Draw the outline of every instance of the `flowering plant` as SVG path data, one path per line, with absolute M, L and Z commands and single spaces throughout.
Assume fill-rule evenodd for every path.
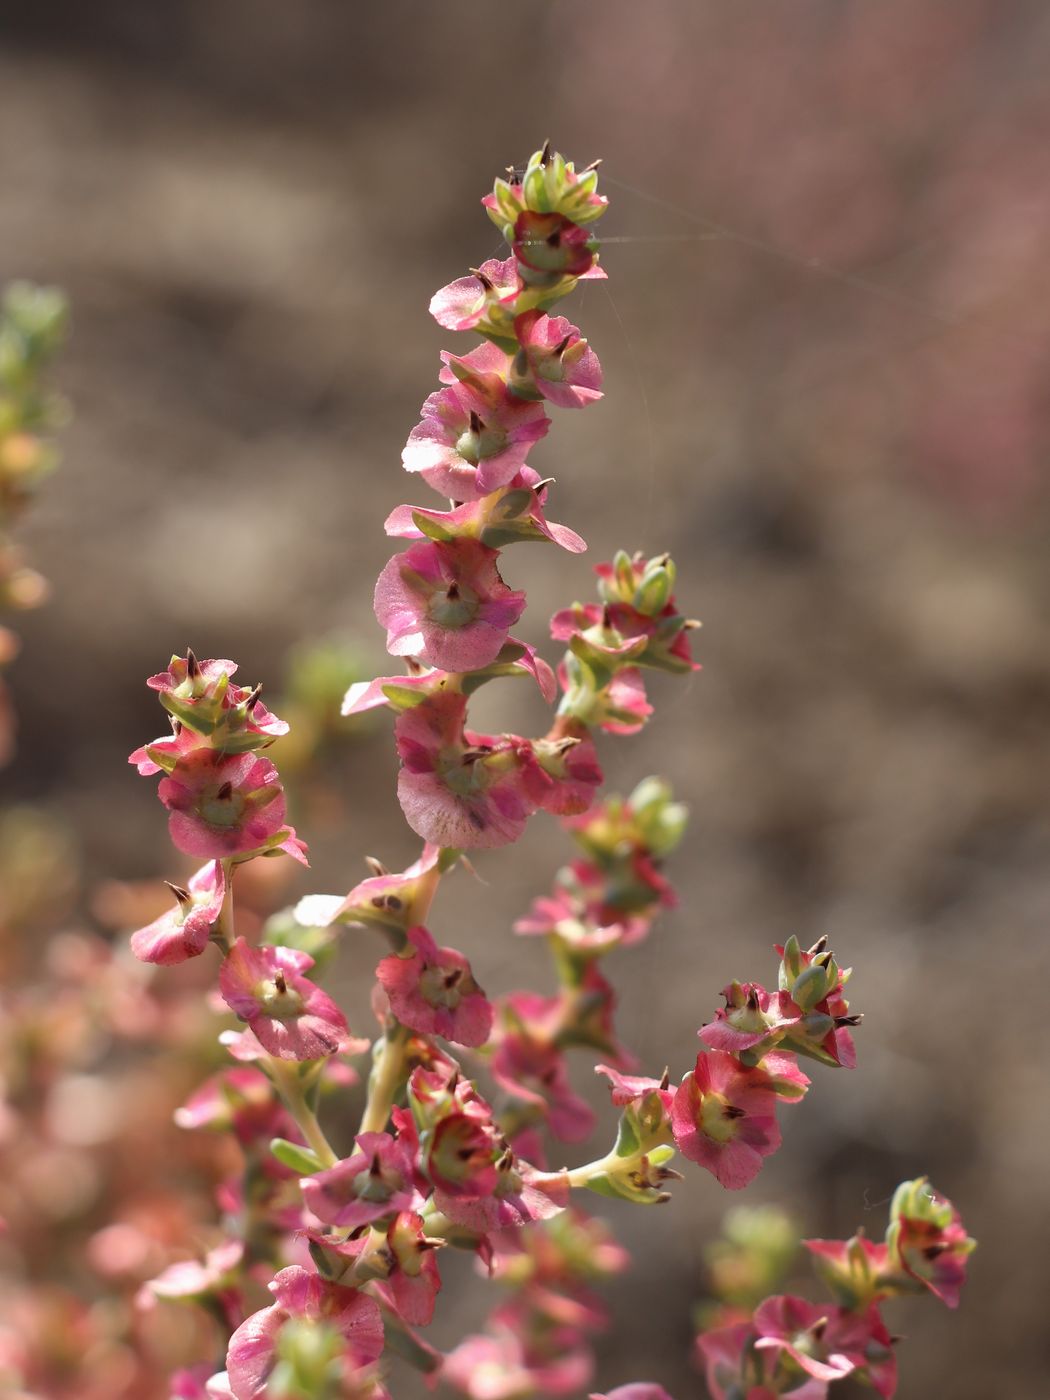
M 205 863 L 131 943 L 140 960 L 168 966 L 218 951 L 217 1000 L 240 1024 L 221 1035 L 232 1062 L 192 1095 L 178 1116 L 186 1128 L 225 1128 L 241 1146 L 241 1169 L 222 1186 L 223 1232 L 202 1262 L 176 1262 L 147 1288 L 149 1298 L 202 1304 L 214 1317 L 221 1363 L 206 1360 L 172 1379 L 172 1395 L 240 1400 L 385 1396 L 391 1353 L 474 1400 L 572 1394 L 591 1382 L 590 1337 L 604 1320 L 591 1283 L 625 1265 L 625 1253 L 581 1204 L 588 1194 L 644 1205 L 667 1201 L 676 1152 L 734 1192 L 748 1185 L 781 1142 L 779 1115 L 807 1095 L 810 1067 L 855 1067 L 848 977 L 822 938 L 805 950 L 793 936 L 777 949 L 774 985 L 730 981 L 679 1075 L 643 1073 L 614 1031 L 615 996 L 604 959 L 644 942 L 659 911 L 675 902 L 663 865 L 683 836 L 686 813 L 662 780 L 647 778 L 627 797 L 600 797 L 599 737 L 637 733 L 652 713 L 646 673 L 687 674 L 696 669 L 671 559 L 619 553 L 597 567 L 597 598 L 556 612 L 550 633 L 566 650 L 556 670 L 514 634 L 527 598 L 503 579 L 503 551 L 524 540 L 582 552 L 584 540 L 546 517 L 550 485 L 527 461 L 556 408 L 583 409 L 601 398 L 602 367 L 580 330 L 554 309 L 584 279 L 603 278 L 593 226 L 606 210 L 594 166 L 581 171 L 545 146 L 482 201 L 510 250 L 441 289 L 429 308 L 441 327 L 482 337 L 467 354 L 442 353 L 441 386 L 427 398 L 403 451 L 403 467 L 449 500 L 448 509 L 404 504 L 390 514 L 385 531 L 403 545 L 379 573 L 374 612 L 403 671 L 350 686 L 342 712 L 392 711 L 400 805 L 423 850 L 404 872 L 370 861 L 370 874 L 345 895 L 308 895 L 288 920 L 248 937 L 235 926 L 234 889 L 244 865 L 285 855 L 306 864 L 306 847 L 289 824 L 280 773 L 265 752 L 287 729 L 227 660 L 177 656 L 149 682 L 170 720 L 170 732 L 134 751 L 130 760 L 157 785 L 175 848 Z M 918 1180 L 899 1188 L 886 1241 L 808 1242 L 834 1304 L 777 1295 L 703 1333 L 698 1348 L 713 1397 L 815 1400 L 851 1373 L 891 1396 L 897 1368 L 878 1305 L 893 1294 L 930 1291 L 953 1307 L 972 1245 L 951 1206 Z M 578 852 L 515 928 L 549 943 L 556 991 L 509 990 L 490 998 L 466 956 L 435 936 L 432 909 L 442 880 L 473 852 L 514 843 L 540 809 L 561 818 Z M 378 1023 L 361 1120 L 349 1134 L 334 1103 L 370 1050 L 321 983 L 332 947 L 349 926 L 380 936 L 373 1004 Z M 442 1353 L 422 1334 L 437 1310 L 444 1250 L 469 1251 L 504 1293 L 482 1330 Z M 484 682 L 526 676 L 557 711 L 544 735 L 485 734 L 470 727 L 470 701 Z M 564 1147 L 590 1135 L 595 1115 L 572 1085 L 572 1050 L 589 1051 L 619 1119 L 607 1153 L 581 1165 L 561 1166 Z M 619 1400 L 656 1400 L 660 1387 L 637 1382 L 610 1393 Z

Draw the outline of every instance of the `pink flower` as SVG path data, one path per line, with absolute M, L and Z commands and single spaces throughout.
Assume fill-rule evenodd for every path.
M 514 362 L 512 381 L 519 392 L 525 384 L 559 407 L 581 408 L 601 397 L 602 370 L 598 358 L 576 327 L 563 317 L 546 315 L 537 310 L 530 310 L 515 318 L 514 329 L 522 350 Z M 524 385 L 519 387 L 516 375 L 520 365 Z
M 486 326 L 495 315 L 497 323 L 509 328 L 513 318 L 512 308 L 523 286 L 514 258 L 503 260 L 488 260 L 469 276 L 458 279 L 439 290 L 430 301 L 430 312 L 440 326 L 457 331 L 471 330 Z
M 438 669 L 416 669 L 418 664 L 411 659 L 406 659 L 412 671 L 406 675 L 378 677 L 369 682 L 357 682 L 349 688 L 344 698 L 341 712 L 345 715 L 357 715 L 382 706 L 388 706 L 398 712 L 412 708 L 426 698 L 447 691 L 462 693 L 463 677 Z M 556 695 L 556 683 L 552 670 L 530 645 L 509 636 L 492 663 L 481 670 L 472 672 L 469 683 L 472 689 L 489 679 L 501 675 L 529 677 L 535 682 L 545 700 L 550 704 Z
M 742 1189 L 758 1174 L 762 1158 L 778 1149 L 781 1139 L 775 1113 L 777 1087 L 764 1068 L 746 1068 L 730 1055 L 717 1051 L 699 1053 L 694 1071 L 686 1077 L 676 1093 L 672 1108 L 672 1124 L 675 1139 L 682 1154 L 710 1170 L 726 1189 Z
M 220 970 L 220 990 L 224 999 L 239 1018 L 247 1024 L 267 1053 L 288 1060 L 314 1060 L 342 1051 L 352 1052 L 345 1017 L 333 1000 L 315 984 L 301 974 L 315 962 L 306 952 L 282 947 L 251 947 L 239 937 Z M 365 1049 L 367 1043 L 357 1042 L 357 1049 Z
M 162 778 L 157 794 L 169 811 L 169 832 L 176 847 L 187 854 L 204 857 L 229 857 L 272 845 L 278 836 L 285 837 L 290 830 L 284 827 L 285 798 L 276 767 L 268 760 L 251 753 L 225 755 L 219 751 L 201 747 L 179 758 L 169 776 Z
M 384 1337 L 379 1307 L 373 1299 L 356 1290 L 338 1285 L 300 1267 L 283 1268 L 268 1285 L 276 1300 L 273 1305 L 250 1316 L 231 1336 L 227 1357 L 227 1369 L 230 1389 L 236 1400 L 262 1400 L 266 1393 L 268 1379 L 275 1363 L 278 1339 L 286 1323 L 292 1318 L 329 1325 L 342 1339 L 344 1363 L 350 1371 L 370 1365 L 382 1353 Z
M 393 655 L 408 656 L 444 671 L 465 672 L 482 669 L 494 661 L 508 639 L 509 630 L 525 609 L 525 594 L 508 589 L 496 568 L 497 552 L 472 540 L 452 540 L 445 542 L 420 541 L 390 560 L 378 578 L 375 593 L 375 616 L 387 630 L 387 648 Z
M 547 738 L 530 741 L 531 763 L 527 764 L 523 774 L 528 793 L 537 806 L 556 815 L 565 816 L 580 815 L 588 810 L 603 779 L 594 743 L 582 727 L 569 722 L 570 731 L 557 738 Z
M 470 379 L 435 391 L 423 403 L 420 422 L 411 431 L 401 457 L 406 471 L 419 473 L 434 490 L 456 501 L 471 501 L 507 485 L 521 469 L 533 444 L 547 434 L 550 424 L 541 404 L 512 396 L 502 379 L 496 374 L 471 374 Z
M 495 1132 L 491 1122 L 465 1112 L 450 1112 L 440 1118 L 430 1137 L 425 1158 L 425 1170 L 432 1184 L 448 1198 L 478 1199 L 491 1195 L 497 1184 L 498 1174 L 495 1162 L 497 1154 Z
M 211 861 L 191 877 L 186 888 L 170 886 L 176 898 L 176 907 L 131 935 L 131 951 L 142 961 L 163 965 L 172 965 L 201 954 L 207 947 L 225 897 L 225 878 L 219 861 Z
M 391 1275 L 379 1288 L 384 1297 L 402 1318 L 412 1326 L 426 1326 L 431 1322 L 441 1281 L 437 1260 L 437 1251 L 445 1242 L 440 1239 L 430 1239 L 425 1232 L 425 1221 L 417 1213 L 405 1212 L 398 1215 L 387 1230 L 387 1245 L 393 1264 Z
M 398 506 L 385 521 L 386 533 L 392 537 L 416 539 L 426 536 L 433 539 L 472 538 L 495 549 L 517 541 L 549 541 L 573 553 L 583 552 L 587 546 L 580 536 L 565 526 L 547 520 L 544 513 L 548 485 L 532 467 L 523 466 L 507 484 L 486 495 L 468 501 L 447 512 L 406 505 Z
M 442 847 L 464 849 L 502 846 L 518 839 L 536 805 L 526 791 L 522 773 L 524 741 L 508 736 L 494 738 L 465 731 L 466 700 L 461 694 L 445 693 L 434 696 L 398 717 L 394 734 L 403 765 L 398 780 L 398 796 L 409 826 L 425 840 Z
M 404 1144 L 384 1132 L 361 1133 L 356 1140 L 356 1152 L 332 1167 L 303 1179 L 300 1186 L 306 1206 L 321 1222 L 353 1232 L 363 1225 L 390 1219 L 399 1212 L 416 1210 L 423 1204 L 414 1187 L 414 1163 Z
M 318 927 L 338 923 L 376 927 L 399 935 L 418 922 L 414 912 L 419 900 L 429 901 L 438 877 L 440 848 L 426 843 L 419 859 L 401 873 L 390 873 L 377 861 L 369 859 L 368 864 L 376 873 L 358 884 L 343 898 L 323 896 L 309 896 L 297 906 L 297 915 L 304 924 L 320 920 Z M 315 906 L 315 901 L 326 901 L 325 907 Z
M 491 1005 L 474 979 L 467 959 L 452 948 L 439 948 L 425 928 L 418 926 L 408 930 L 410 956 L 392 955 L 382 960 L 375 973 L 387 994 L 393 1013 L 404 1025 L 421 1034 L 438 1035 L 455 1043 L 477 1048 L 487 1042 L 492 1026 L 493 1014 Z
M 760 1053 L 778 1044 L 785 1034 L 801 1020 L 802 1013 L 785 992 L 771 994 L 758 984 L 733 982 L 722 991 L 728 1005 L 716 1012 L 716 1020 L 699 1029 L 698 1036 L 710 1048 L 738 1056 L 748 1052 L 756 1052 L 753 1062 L 760 1058 Z
M 827 1384 L 809 1377 L 800 1383 L 776 1375 L 777 1363 L 775 1354 L 755 1350 L 757 1334 L 751 1321 L 703 1332 L 697 1339 L 699 1358 L 705 1370 L 705 1379 L 713 1400 L 775 1400 L 782 1395 L 788 1400 L 827 1400 Z M 782 1389 L 785 1383 L 794 1387 L 788 1391 Z
M 886 1239 L 891 1263 L 935 1295 L 951 1309 L 958 1308 L 962 1286 L 965 1281 L 968 1258 L 976 1247 L 976 1241 L 968 1237 L 959 1213 L 951 1201 L 935 1192 L 924 1176 L 904 1183 L 897 1188 L 891 1206 L 891 1220 Z
M 523 278 L 528 282 L 553 279 L 563 276 L 578 277 L 586 275 L 595 261 L 590 233 L 558 213 L 537 213 L 527 209 L 518 215 L 514 229 L 513 252 Z
M 853 1374 L 859 1379 L 866 1379 L 883 1397 L 891 1397 L 896 1389 L 897 1374 L 896 1359 L 891 1350 L 893 1341 L 874 1303 L 861 1314 L 842 1308 L 815 1305 L 795 1296 L 780 1296 L 765 1300 L 754 1313 L 753 1325 L 758 1335 L 754 1343 L 756 1350 L 785 1355 L 807 1374 L 823 1385 Z
M 232 661 L 218 659 L 199 662 L 191 650 L 186 657 L 172 656 L 167 671 L 148 678 L 147 685 L 159 693 L 162 704 L 175 719 L 208 739 L 211 746 L 229 753 L 261 748 L 288 731 L 288 725 L 269 712 L 259 699 L 261 686 L 253 690 L 230 683 L 238 668 Z

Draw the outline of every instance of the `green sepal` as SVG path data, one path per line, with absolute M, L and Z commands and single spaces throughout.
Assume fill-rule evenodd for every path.
M 301 1175 L 312 1175 L 322 1170 L 323 1166 L 316 1154 L 309 1148 L 279 1137 L 271 1140 L 269 1147 L 270 1153 L 285 1166 Z

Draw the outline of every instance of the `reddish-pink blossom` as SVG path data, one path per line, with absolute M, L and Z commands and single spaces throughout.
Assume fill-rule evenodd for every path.
M 546 435 L 550 425 L 541 403 L 513 396 L 498 374 L 471 374 L 467 382 L 461 381 L 433 392 L 423 403 L 420 423 L 412 429 L 401 456 L 405 471 L 416 472 L 437 492 L 456 501 L 472 501 L 507 485 L 524 465 L 532 445 Z
M 387 1230 L 387 1245 L 393 1265 L 390 1277 L 377 1287 L 386 1300 L 405 1321 L 414 1326 L 427 1326 L 432 1319 L 441 1282 L 436 1253 L 444 1241 L 426 1236 L 426 1224 L 420 1214 L 405 1212 L 398 1215 Z
M 440 1118 L 429 1139 L 424 1163 L 427 1176 L 445 1197 L 475 1199 L 491 1195 L 498 1181 L 496 1135 L 491 1122 L 466 1112 L 448 1112 Z
M 426 698 L 447 691 L 460 692 L 461 677 L 439 669 L 416 669 L 418 664 L 409 659 L 412 672 L 403 675 L 378 677 L 368 682 L 356 682 L 347 690 L 341 710 L 344 715 L 357 715 L 382 706 L 389 706 L 397 712 L 412 708 Z M 556 682 L 551 668 L 532 646 L 509 636 L 494 661 L 487 667 L 472 673 L 471 683 L 481 683 L 489 678 L 502 675 L 527 676 L 535 682 L 545 700 L 550 704 L 556 695 Z
M 491 737 L 464 730 L 466 700 L 461 694 L 445 693 L 434 696 L 398 717 L 394 734 L 403 765 L 398 780 L 398 796 L 408 824 L 425 840 L 439 846 L 457 848 L 496 847 L 517 840 L 536 805 L 526 791 L 522 775 L 524 741 L 511 736 Z
M 547 315 L 537 310 L 529 310 L 515 318 L 514 328 L 521 350 L 515 364 L 516 371 L 521 361 L 524 381 L 546 399 L 560 407 L 581 408 L 601 397 L 602 370 L 597 356 L 575 326 L 564 317 Z M 511 381 L 518 387 L 515 375 Z
M 775 1112 L 777 1091 L 765 1069 L 744 1067 L 730 1055 L 717 1051 L 700 1053 L 694 1068 L 676 1092 L 672 1108 L 672 1124 L 675 1139 L 682 1154 L 710 1170 L 725 1188 L 742 1189 L 757 1175 L 763 1158 L 779 1148 L 781 1139 Z
M 219 985 L 223 998 L 239 1018 L 244 1020 L 267 1053 L 285 1060 L 313 1060 L 342 1051 L 365 1048 L 366 1042 L 351 1042 L 345 1017 L 331 997 L 302 974 L 313 965 L 314 959 L 300 950 L 274 946 L 251 947 L 239 937 L 221 968 Z
M 430 304 L 430 312 L 438 324 L 448 329 L 459 331 L 475 329 L 494 313 L 499 314 L 501 308 L 509 325 L 511 317 L 509 312 L 523 286 L 514 258 L 503 260 L 489 259 L 469 276 L 457 279 L 434 294 Z
M 399 538 L 473 538 L 495 549 L 517 541 L 549 541 L 575 554 L 586 550 L 584 539 L 567 527 L 547 520 L 543 513 L 549 486 L 533 468 L 524 465 L 507 484 L 486 495 L 465 502 L 449 511 L 426 509 L 411 505 L 401 505 L 392 512 L 385 522 L 386 534 Z
M 558 213 L 539 213 L 526 209 L 519 214 L 514 229 L 513 252 L 525 281 L 533 281 L 537 273 L 544 278 L 560 276 L 582 277 L 590 270 L 595 260 L 590 235 L 587 230 Z
M 172 965 L 201 954 L 208 945 L 212 932 L 221 910 L 225 894 L 225 879 L 220 861 L 210 861 L 189 879 L 186 888 L 171 886 L 176 899 L 174 907 L 147 926 L 133 933 L 130 940 L 132 952 L 143 961 L 163 965 Z
M 420 1034 L 437 1035 L 456 1043 L 474 1047 L 482 1046 L 488 1040 L 493 1018 L 492 1006 L 474 979 L 468 960 L 452 948 L 439 948 L 425 928 L 418 926 L 408 930 L 408 955 L 391 955 L 380 962 L 376 974 L 390 1001 L 391 1009 L 399 1021 Z
M 787 1356 L 805 1373 L 822 1385 L 842 1379 L 851 1374 L 868 1381 L 884 1398 L 895 1394 L 897 1379 L 896 1359 L 892 1350 L 893 1341 L 874 1303 L 861 1311 L 825 1305 L 816 1305 L 796 1296 L 780 1296 L 766 1299 L 755 1311 L 753 1323 L 756 1334 L 755 1351 Z
M 227 1356 L 229 1385 L 235 1400 L 262 1400 L 275 1362 L 278 1338 L 285 1324 L 292 1318 L 327 1324 L 342 1337 L 344 1363 L 351 1370 L 372 1364 L 382 1352 L 384 1337 L 380 1310 L 375 1300 L 358 1291 L 329 1281 L 296 1266 L 282 1269 L 268 1285 L 275 1298 L 274 1304 L 250 1316 L 231 1336 Z
M 523 770 L 523 778 L 527 792 L 536 806 L 559 816 L 580 815 L 588 810 L 603 779 L 595 745 L 585 731 L 575 731 L 558 738 L 545 738 L 531 741 Z
M 230 857 L 273 845 L 293 834 L 284 824 L 286 807 L 284 794 L 276 767 L 268 760 L 251 753 L 223 755 L 220 751 L 201 747 L 179 758 L 170 774 L 161 779 L 157 794 L 169 811 L 169 832 L 174 845 L 183 852 L 200 857 Z
M 924 1176 L 915 1180 L 902 1183 L 895 1192 L 891 1208 L 891 1219 L 886 1238 L 891 1263 L 930 1291 L 950 1308 L 958 1308 L 969 1257 L 977 1243 L 968 1236 L 958 1211 L 951 1201 L 933 1190 Z
M 796 1372 L 791 1378 L 776 1375 L 777 1359 L 775 1354 L 755 1350 L 757 1334 L 751 1321 L 705 1331 L 697 1339 L 698 1358 L 704 1368 L 706 1384 L 713 1400 L 775 1400 L 783 1394 L 785 1400 L 827 1400 L 827 1383 L 807 1376 L 799 1383 Z M 785 1383 L 793 1388 L 785 1391 Z
M 525 594 L 507 588 L 497 569 L 498 552 L 471 539 L 442 542 L 420 541 L 391 559 L 381 572 L 375 590 L 375 616 L 387 630 L 387 651 L 450 672 L 467 672 L 484 668 L 494 661 L 508 639 L 509 630 L 525 610 Z
M 710 1048 L 738 1056 L 746 1052 L 773 1048 L 801 1019 L 802 1013 L 785 992 L 770 993 L 757 983 L 734 983 L 728 985 L 722 993 L 727 1003 L 725 1008 L 717 1010 L 715 1020 L 702 1027 L 698 1033 L 701 1040 Z
M 321 1222 L 350 1231 L 391 1218 L 399 1212 L 417 1210 L 423 1204 L 414 1187 L 414 1165 L 412 1156 L 403 1143 L 384 1132 L 371 1132 L 358 1135 L 355 1153 L 325 1170 L 302 1179 L 301 1188 L 306 1206 Z

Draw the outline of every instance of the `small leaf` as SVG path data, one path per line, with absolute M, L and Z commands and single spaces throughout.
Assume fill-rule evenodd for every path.
M 274 1138 L 269 1145 L 271 1154 L 286 1167 L 302 1175 L 313 1175 L 322 1169 L 322 1164 L 314 1152 L 308 1148 L 281 1138 Z

